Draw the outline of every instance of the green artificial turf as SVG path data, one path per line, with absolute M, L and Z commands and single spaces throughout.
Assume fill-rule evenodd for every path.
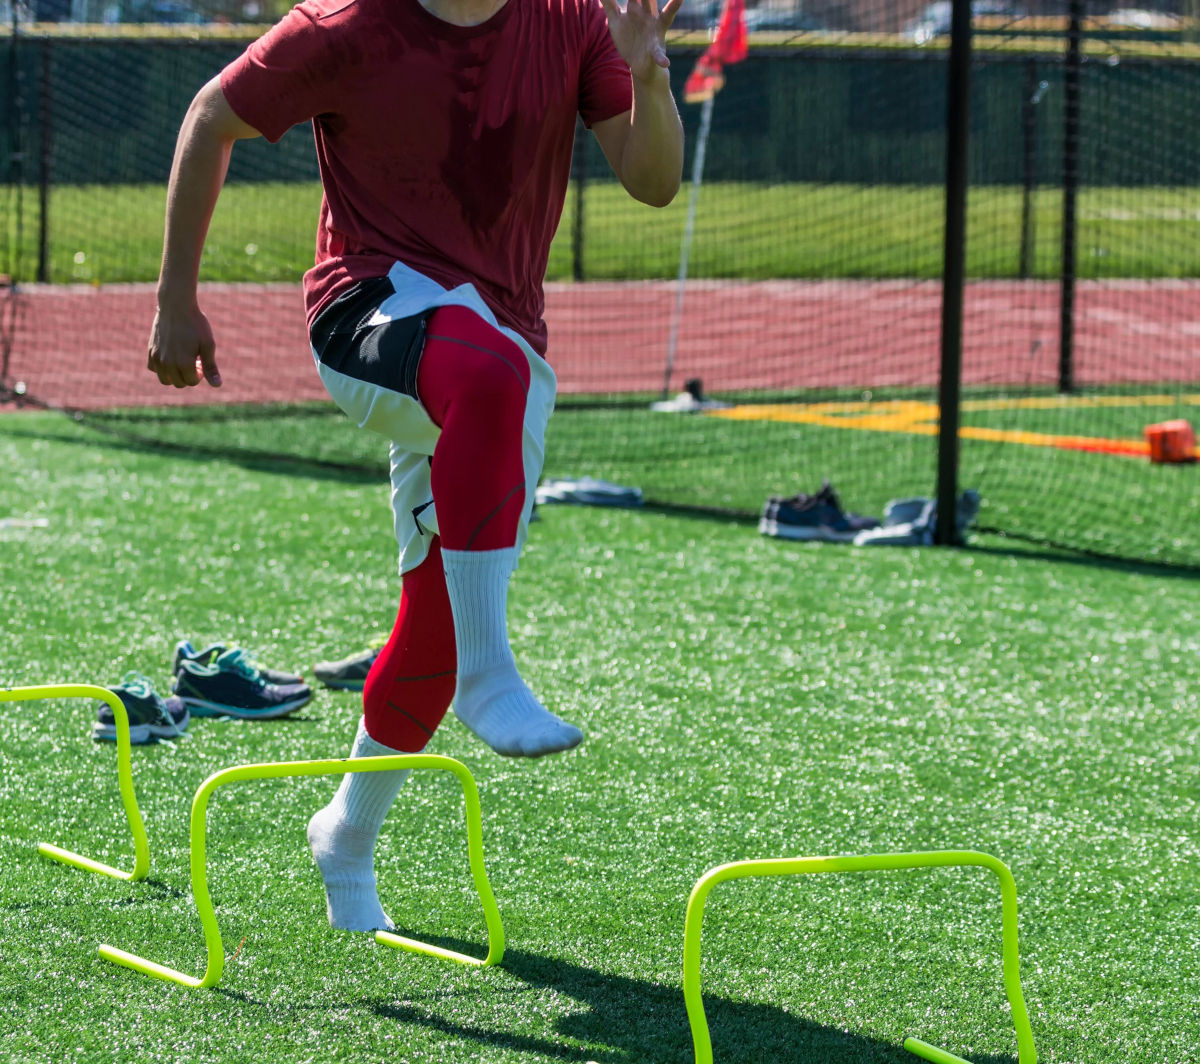
M 106 964 L 95 952 L 104 941 L 199 975 L 205 956 L 187 874 L 188 802 L 209 773 L 239 762 L 342 756 L 358 716 L 356 695 L 323 691 L 289 720 L 249 723 L 195 720 L 183 740 L 134 749 L 134 780 L 151 841 L 151 880 L 129 885 L 57 866 L 34 852 L 43 839 L 127 866 L 133 853 L 116 791 L 114 746 L 91 741 L 92 706 L 68 702 L 0 706 L 0 1059 L 7 1061 L 321 1061 L 686 1063 L 693 1058 L 680 981 L 687 892 L 709 867 L 742 858 L 975 847 L 1005 860 L 1018 881 L 1023 984 L 1041 1061 L 1089 1064 L 1196 1062 L 1200 989 L 1200 801 L 1200 585 L 1193 576 L 1042 551 L 986 536 L 969 549 L 869 550 L 768 540 L 744 524 L 668 514 L 544 506 L 511 589 L 510 633 L 525 676 L 550 705 L 588 733 L 579 750 L 533 763 L 499 759 L 450 718 L 428 748 L 464 761 L 481 787 L 486 862 L 509 946 L 500 969 L 467 970 L 329 930 L 303 834 L 307 817 L 335 788 L 333 778 L 249 783 L 220 790 L 209 813 L 210 891 L 231 960 L 218 989 L 192 992 Z M 237 640 L 275 667 L 299 667 L 358 649 L 391 620 L 398 591 L 387 492 L 381 477 L 154 453 L 42 413 L 0 416 L 1 685 L 114 681 L 133 668 L 165 690 L 173 641 Z M 900 1063 L 908 1033 L 983 1064 L 1016 1061 L 1015 1036 L 1001 989 L 998 890 L 978 868 L 749 881 L 718 886 L 705 918 L 703 981 L 716 1061 Z M 429 773 L 406 784 L 379 845 L 379 880 L 386 908 L 407 933 L 482 954 L 485 928 L 467 870 L 460 797 L 453 779 Z
M 704 183 L 697 200 L 688 276 L 755 279 L 798 278 L 940 278 L 943 272 L 945 192 L 942 186 Z M 82 186 L 54 186 L 49 197 L 47 280 L 99 284 L 155 280 L 161 255 L 166 185 Z M 1084 188 L 1078 198 L 1076 271 L 1079 278 L 1200 277 L 1200 249 L 1194 188 Z M 295 282 L 311 264 L 320 196 L 318 183 L 230 183 L 222 193 L 203 254 L 201 279 L 230 282 Z M 585 279 L 675 279 L 691 192 L 686 186 L 668 208 L 654 212 L 635 202 L 614 182 L 592 182 L 585 188 L 582 269 Z M 972 189 L 968 200 L 967 274 L 977 278 L 1019 277 L 1024 202 L 1021 188 L 983 186 Z M 1052 280 L 1060 275 L 1062 198 L 1059 190 L 1039 187 L 1031 197 L 1031 275 Z M 36 188 L 24 194 L 20 247 L 14 240 L 0 242 L 0 272 L 31 279 L 37 269 L 40 226 Z M 573 278 L 576 195 L 571 189 L 551 252 L 547 280 Z

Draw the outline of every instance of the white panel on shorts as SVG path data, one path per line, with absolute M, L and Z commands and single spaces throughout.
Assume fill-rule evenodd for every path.
M 336 404 L 361 427 L 380 433 L 391 441 L 391 498 L 401 574 L 415 568 L 426 557 L 432 536 L 439 532 L 430 483 L 430 457 L 441 433 L 418 400 L 331 370 L 322 364 L 314 351 L 321 380 Z M 518 528 L 516 547 L 523 548 L 544 461 L 546 428 L 554 406 L 557 382 L 554 372 L 519 333 L 500 325 L 473 285 L 465 284 L 448 290 L 398 261 L 388 273 L 395 293 L 385 299 L 371 321 L 381 323 L 415 315 L 440 306 L 454 305 L 469 308 L 515 343 L 525 353 L 531 372 L 524 419 L 522 451 L 526 485 L 525 500 Z

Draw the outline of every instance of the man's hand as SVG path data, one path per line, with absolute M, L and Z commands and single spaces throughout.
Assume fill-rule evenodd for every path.
M 221 378 L 215 359 L 215 344 L 211 327 L 205 315 L 197 307 L 183 312 L 160 307 L 155 316 L 149 341 L 147 368 L 156 374 L 161 384 L 178 388 L 196 386 L 202 377 L 213 387 L 221 386 Z
M 179 132 L 167 193 L 167 212 L 162 264 L 157 289 L 158 307 L 148 345 L 147 368 L 157 375 L 162 385 L 180 388 L 196 386 L 202 377 L 215 388 L 222 382 L 214 357 L 215 346 L 211 326 L 195 302 L 202 251 L 210 220 L 223 184 L 234 141 L 261 135 L 236 115 L 223 95 L 219 74 L 203 86 L 193 99 Z
M 670 204 L 680 185 L 683 160 L 683 129 L 666 70 L 669 65 L 664 38 L 683 0 L 667 0 L 660 10 L 657 0 L 625 0 L 625 7 L 619 6 L 620 0 L 602 0 L 615 48 L 631 69 L 633 105 L 630 110 L 594 124 L 591 128 L 611 167 L 624 187 L 636 200 L 658 208 Z
M 619 6 L 618 0 L 602 0 L 613 40 L 618 52 L 629 66 L 635 79 L 648 82 L 656 73 L 658 68 L 668 68 L 669 62 L 665 47 L 665 36 L 682 4 L 682 0 L 670 0 L 660 9 L 657 0 L 627 0 L 625 8 Z

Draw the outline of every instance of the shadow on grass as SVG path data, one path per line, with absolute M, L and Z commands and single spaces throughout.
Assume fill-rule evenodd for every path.
M 686 1064 L 696 1059 L 682 989 L 624 976 L 606 974 L 557 959 L 508 950 L 500 967 L 530 986 L 556 991 L 585 1007 L 556 1022 L 559 1036 L 584 1045 L 566 1045 L 539 1035 L 498 1031 L 458 1020 L 403 1002 L 369 997 L 360 1003 L 382 1018 L 424 1027 L 452 1037 L 475 1040 L 492 1049 L 534 1053 L 551 1059 L 608 1064 L 631 1061 L 648 1064 Z M 895 1064 L 917 1060 L 900 1045 L 826 1027 L 774 1006 L 737 1001 L 705 994 L 704 1003 L 715 1062 L 770 1064 Z M 1015 1064 L 1015 1053 L 1010 1056 L 993 1054 L 973 1057 L 973 1064 Z M 470 951 L 473 944 L 427 938 L 460 951 Z
M 1200 565 L 1159 563 L 1134 560 L 1098 552 L 1093 552 L 1034 539 L 1026 539 L 998 529 L 981 529 L 993 540 L 982 544 L 973 543 L 966 547 L 956 549 L 991 557 L 1038 561 L 1079 566 L 1120 573 L 1194 580 L 1200 579 Z M 1001 539 L 1010 539 L 1016 541 L 1011 546 L 994 541 Z
M 1200 563 L 1176 563 L 1141 560 L 1032 537 L 1025 537 L 1003 529 L 981 528 L 976 531 L 989 537 L 991 542 L 980 543 L 976 541 L 950 548 L 954 551 L 998 557 L 1006 557 L 1087 567 L 1106 571 L 1195 580 L 1200 579 Z M 701 505 L 678 504 L 656 499 L 647 499 L 635 512 L 702 522 L 716 522 L 754 528 L 758 525 L 760 515 L 741 510 Z M 779 541 L 802 551 L 808 544 L 801 542 Z M 898 547 L 884 548 L 868 548 L 877 552 L 881 550 L 901 551 L 912 548 Z M 845 544 L 847 550 L 867 549 Z M 996 541 L 1005 539 L 1011 541 L 1008 545 Z M 943 548 L 922 547 L 926 550 Z
M 161 897 L 167 897 L 178 900 L 185 900 L 190 898 L 190 892 L 174 886 L 156 878 L 150 877 L 138 883 L 139 888 L 151 890 Z
M 263 726 L 282 728 L 296 724 L 319 724 L 325 718 L 301 714 L 294 710 L 291 714 L 270 718 L 250 718 L 240 717 L 227 713 L 217 713 L 210 717 L 200 717 L 194 718 L 219 727 L 223 725 L 233 726 L 252 723 L 256 731 Z
M 150 877 L 132 884 L 132 888 L 127 895 L 110 899 L 104 903 L 108 907 L 115 909 L 144 906 L 150 904 L 158 904 L 167 899 L 182 901 L 190 898 L 190 893 L 154 877 Z
M 252 472 L 367 485 L 382 485 L 388 482 L 387 453 L 381 449 L 379 460 L 342 461 L 212 442 L 221 421 L 248 420 L 266 421 L 273 417 L 311 416 L 314 422 L 327 418 L 341 421 L 341 415 L 322 407 L 296 412 L 268 410 L 246 412 L 236 408 L 203 409 L 198 415 L 195 408 L 184 407 L 176 410 L 139 415 L 86 415 L 75 421 L 69 412 L 55 411 L 76 428 L 61 431 L 14 419 L 5 423 L 6 430 L 15 429 L 13 434 L 60 443 L 86 443 L 137 454 L 159 456 L 164 452 L 230 462 Z M 1008 538 L 1013 544 L 975 543 L 953 549 L 986 555 L 1044 561 L 1159 577 L 1200 579 L 1200 563 L 1173 563 L 1131 558 L 982 526 L 977 531 L 995 539 Z M 758 512 L 648 498 L 636 512 L 664 515 L 686 520 L 756 527 L 759 517 Z M 208 425 L 206 440 L 176 440 L 153 434 L 155 424 L 170 424 L 172 413 L 181 421 Z M 150 426 L 146 436 L 128 426 L 145 423 Z
M 381 445 L 379 462 L 344 462 L 246 447 L 188 440 L 173 440 L 163 436 L 142 434 L 118 421 L 109 422 L 95 417 L 87 417 L 77 422 L 64 413 L 63 417 L 77 428 L 60 430 L 39 425 L 34 427 L 15 419 L 5 423 L 5 429 L 15 435 L 58 443 L 100 446 L 129 453 L 161 457 L 164 452 L 205 459 L 227 461 L 253 472 L 362 484 L 386 484 L 389 475 L 386 444 Z

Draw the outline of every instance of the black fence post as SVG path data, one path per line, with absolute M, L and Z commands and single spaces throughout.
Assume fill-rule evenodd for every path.
M 9 156 L 6 177 L 13 191 L 14 214 L 6 226 L 4 238 L 10 245 L 6 250 L 10 258 L 9 281 L 14 291 L 20 281 L 23 237 L 23 196 L 25 177 L 25 158 L 23 138 L 24 114 L 21 69 L 21 35 L 17 4 L 13 1 L 10 30 L 8 78 Z
M 49 231 L 52 133 L 52 41 L 47 39 L 42 42 L 39 111 L 40 152 L 39 157 L 39 218 L 37 280 L 43 284 L 50 281 L 49 260 Z
M 939 396 L 938 470 L 936 544 L 948 546 L 959 543 L 956 515 L 957 508 L 962 351 L 963 302 L 965 275 L 966 205 L 968 173 L 969 106 L 971 48 L 971 0 L 953 0 L 947 86 L 946 190 Z
M 1085 0 L 1071 0 L 1070 5 L 1064 84 L 1063 193 L 1059 348 L 1059 392 L 1066 393 L 1076 391 L 1073 343 L 1076 286 L 1077 200 L 1079 172 L 1081 40 Z

